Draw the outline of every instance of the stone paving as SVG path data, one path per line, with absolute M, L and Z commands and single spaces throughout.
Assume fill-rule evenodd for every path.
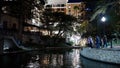
M 99 48 L 101 49 L 93 48 L 84 48 L 82 49 L 80 54 L 85 57 L 91 59 L 95 60 L 109 63 L 120 64 L 120 47 L 114 47 L 112 48 Z

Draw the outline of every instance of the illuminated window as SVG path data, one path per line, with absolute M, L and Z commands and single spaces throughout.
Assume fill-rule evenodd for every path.
M 9 0 L 5 0 L 3 1 L 7 1 Z

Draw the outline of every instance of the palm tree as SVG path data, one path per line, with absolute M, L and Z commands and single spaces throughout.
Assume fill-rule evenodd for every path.
M 75 14 L 76 17 L 78 17 L 79 6 L 74 6 Z
M 114 10 L 112 12 L 114 12 L 114 14 L 119 15 L 120 15 L 120 11 L 119 13 L 120 9 L 120 0 L 106 0 L 108 1 L 104 0 L 100 0 L 97 2 L 101 4 L 98 4 L 97 8 L 96 6 L 95 12 L 91 18 L 90 21 L 92 21 L 100 14 L 105 14 L 109 12 L 111 12 L 111 10 Z
M 100 22 L 100 20 L 102 16 L 106 16 L 107 20 L 106 23 L 103 23 L 106 25 L 106 29 L 105 27 L 107 34 L 111 34 L 115 32 L 120 32 L 120 0 L 106 0 L 108 1 L 104 0 L 99 0 L 98 3 L 98 4 L 94 12 L 95 12 L 92 16 L 90 20 L 91 22 L 97 20 L 97 22 Z

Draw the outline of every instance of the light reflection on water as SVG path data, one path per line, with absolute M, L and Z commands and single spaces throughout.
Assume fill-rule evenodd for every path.
M 115 65 L 99 62 L 98 62 L 86 59 L 86 58 L 80 56 L 80 50 L 78 49 L 73 49 L 72 51 L 63 53 L 53 53 L 37 51 L 28 52 L 26 53 L 12 54 L 0 56 L 0 68 L 120 68 L 120 65 Z
M 78 49 L 73 49 L 72 51 L 63 53 L 49 53 L 43 52 L 39 51 L 41 52 L 38 52 L 34 51 L 36 52 L 31 52 L 16 54 L 12 54 L 8 55 L 0 56 L 0 61 L 1 65 L 0 63 L 0 68 L 82 68 L 80 67 L 80 63 L 79 61 L 80 57 L 79 53 L 80 55 L 80 50 Z
M 29 60 L 29 61 L 25 67 L 30 68 L 39 68 L 37 67 L 44 68 L 80 68 L 80 61 L 79 63 L 80 59 L 79 61 L 80 57 L 79 53 L 80 55 L 80 50 L 76 50 L 74 48 L 72 52 L 67 52 L 63 54 L 58 54 L 60 53 L 54 54 L 46 54 L 38 55 L 38 54 L 35 56 L 30 59 L 32 60 Z M 39 57 L 39 60 L 36 61 L 36 59 L 38 59 Z

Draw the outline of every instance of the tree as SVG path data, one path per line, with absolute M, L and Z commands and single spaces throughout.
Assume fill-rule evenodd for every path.
M 79 6 L 74 6 L 75 14 L 78 18 L 78 16 Z
M 0 3 L 0 8 L 2 9 L 0 9 L 2 12 L 3 14 L 5 10 L 6 12 L 6 14 L 17 16 L 19 16 L 21 14 L 25 16 L 26 14 L 27 18 L 28 18 L 32 17 L 28 15 L 32 15 L 31 10 L 35 8 L 35 7 L 39 9 L 37 10 L 41 10 L 42 6 L 43 8 L 44 0 L 13 0 L 11 1 L 7 0 L 9 1 L 1 0 Z
M 33 20 L 32 19 L 37 17 L 38 16 L 37 13 L 40 14 L 42 10 L 44 2 L 44 0 L 0 0 L 0 21 L 1 19 L 1 13 L 6 14 L 10 16 L 16 17 L 18 19 L 19 27 L 19 34 L 21 35 L 17 35 L 21 37 L 19 38 L 23 38 L 20 36 L 22 36 L 22 32 L 24 27 L 23 28 L 23 24 L 29 20 Z M 33 10 L 37 9 L 37 12 L 33 11 Z
M 80 26 L 77 27 L 79 33 L 84 33 L 88 30 L 89 22 L 87 21 L 85 21 L 81 23 Z
M 73 26 L 76 20 L 76 18 L 70 15 L 66 15 L 65 13 L 61 12 L 53 12 L 49 10 L 50 11 L 46 10 L 47 11 L 43 12 L 43 14 L 41 18 L 41 20 L 43 24 L 44 29 L 46 29 L 47 30 L 49 35 L 48 36 L 50 37 L 49 40 L 53 40 L 55 41 L 49 43 L 54 45 L 57 44 L 58 45 L 62 42 L 63 44 L 63 40 L 65 43 L 65 37 L 64 36 L 67 32 L 72 31 L 73 31 Z
M 60 12 L 56 12 L 46 11 L 42 13 L 44 14 L 43 15 L 41 19 L 42 22 L 44 27 L 46 28 L 49 33 L 50 31 L 49 35 L 54 35 L 54 36 L 58 37 L 62 37 L 63 34 L 68 31 L 73 29 L 73 27 L 72 27 L 76 20 L 76 18 L 72 16 L 68 15 L 64 14 L 66 13 Z M 55 35 L 54 32 L 54 31 L 58 31 L 59 32 Z
M 100 20 L 102 16 L 106 16 L 107 20 L 104 24 L 106 26 L 105 30 L 106 28 L 106 33 L 109 34 L 111 34 L 115 32 L 119 32 L 120 28 L 120 23 L 119 25 L 120 21 L 120 11 L 119 13 L 120 7 L 120 0 L 99 0 L 97 4 L 97 6 L 95 10 L 94 9 L 94 14 L 92 16 L 90 20 L 91 22 L 97 22 L 97 24 L 99 23 L 99 24 L 102 22 Z M 103 25 L 102 23 L 101 25 L 99 25 L 100 26 L 104 26 Z M 94 24 L 96 23 L 92 23 Z M 95 26 L 97 27 L 99 27 L 97 26 Z

